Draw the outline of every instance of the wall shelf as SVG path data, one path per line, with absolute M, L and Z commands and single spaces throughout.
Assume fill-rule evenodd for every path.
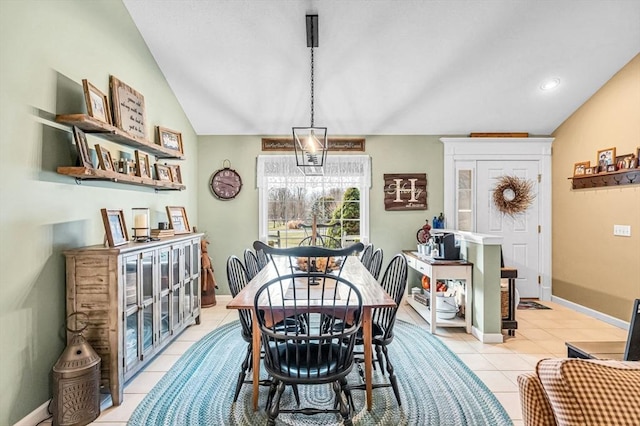
M 75 126 L 87 133 L 93 134 L 107 140 L 139 149 L 152 154 L 159 159 L 185 159 L 183 154 L 174 150 L 169 149 L 145 139 L 135 137 L 116 127 L 102 122 L 86 114 L 68 114 L 64 115 L 56 115 L 56 122 L 71 126 Z
M 154 179 L 135 176 L 105 170 L 81 167 L 57 167 L 57 173 L 73 177 L 80 181 L 85 180 L 94 180 L 109 181 L 126 184 L 151 187 L 157 190 L 185 190 L 186 186 L 178 183 L 154 180 Z
M 572 189 L 583 189 L 601 187 L 612 187 L 625 185 L 640 184 L 640 168 L 634 169 L 626 169 L 613 172 L 601 173 L 593 175 L 586 175 L 567 178 L 572 181 Z

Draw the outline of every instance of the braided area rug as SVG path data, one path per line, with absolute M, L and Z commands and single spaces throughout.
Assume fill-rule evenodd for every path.
M 397 321 L 395 325 L 395 339 L 389 347 L 389 354 L 394 365 L 400 389 L 402 406 L 398 407 L 391 388 L 374 389 L 373 411 L 365 410 L 364 391 L 352 390 L 355 408 L 352 418 L 355 425 L 513 425 L 505 410 L 480 379 L 442 343 L 425 330 L 405 322 Z M 254 413 L 251 407 L 251 384 L 243 385 L 237 404 L 232 403 L 238 371 L 246 350 L 246 343 L 241 339 L 239 322 L 235 321 L 218 328 L 193 345 L 175 364 L 141 402 L 130 418 L 128 426 L 157 425 L 265 425 L 267 418 L 264 408 L 269 387 L 260 386 L 260 409 Z M 328 384 L 309 386 L 299 386 L 301 406 L 333 408 L 334 395 Z M 281 413 L 277 419 L 277 425 L 325 425 L 340 424 L 339 414 L 322 414 L 311 416 Z M 291 388 L 287 386 L 281 400 L 281 407 L 295 407 L 295 402 Z M 348 377 L 349 383 L 362 383 L 355 367 Z M 376 383 L 385 380 L 379 370 L 374 370 Z

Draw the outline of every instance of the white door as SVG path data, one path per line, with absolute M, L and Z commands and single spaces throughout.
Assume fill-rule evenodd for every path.
M 542 298 L 538 279 L 540 272 L 539 246 L 540 242 L 539 227 L 540 223 L 539 212 L 538 187 L 539 161 L 530 161 L 508 160 L 504 161 L 477 161 L 477 198 L 476 231 L 480 233 L 500 235 L 503 239 L 502 249 L 505 266 L 516 268 L 518 272 L 518 278 L 515 283 L 520 297 L 533 298 Z M 512 216 L 504 214 L 495 207 L 493 200 L 493 190 L 499 177 L 504 175 L 515 176 L 532 182 L 532 192 L 536 195 L 531 206 L 524 212 Z

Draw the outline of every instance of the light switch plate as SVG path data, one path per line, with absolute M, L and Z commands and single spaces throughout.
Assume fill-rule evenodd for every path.
M 614 225 L 614 227 L 613 232 L 614 236 L 623 236 L 630 237 L 631 235 L 631 226 L 629 225 Z

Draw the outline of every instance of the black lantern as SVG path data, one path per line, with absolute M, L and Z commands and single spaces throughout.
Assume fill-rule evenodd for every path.
M 318 175 L 322 175 L 328 149 L 327 136 L 327 127 L 314 127 L 314 48 L 318 46 L 318 15 L 306 15 L 307 47 L 311 47 L 311 84 L 310 88 L 311 96 L 310 127 L 293 127 L 293 141 L 296 160 L 296 164 L 303 174 L 311 176 Z

